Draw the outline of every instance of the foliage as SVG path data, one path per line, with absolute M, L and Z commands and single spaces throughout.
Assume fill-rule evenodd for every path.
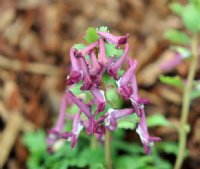
M 79 144 L 75 148 L 71 149 L 69 143 L 65 142 L 59 150 L 53 154 L 49 154 L 47 151 L 46 146 L 45 132 L 43 130 L 39 130 L 39 131 L 31 133 L 25 133 L 23 137 L 23 141 L 28 149 L 30 154 L 28 159 L 27 164 L 28 169 L 65 169 L 72 168 L 76 169 L 81 168 L 101 169 L 105 169 L 104 164 L 104 151 L 101 144 L 97 143 L 95 148 L 89 145 L 90 140 L 81 133 Z M 162 169 L 171 169 L 171 164 L 160 156 L 160 153 L 171 154 L 175 154 L 177 149 L 176 143 L 172 142 L 163 142 L 157 143 L 154 148 L 151 156 L 144 156 L 143 148 L 139 145 L 132 142 L 128 142 L 124 141 L 124 130 L 118 129 L 114 134 L 112 140 L 112 157 L 115 169 L 143 169 L 147 168 Z
M 174 43 L 181 44 L 188 44 L 190 43 L 190 39 L 186 33 L 185 35 L 185 33 L 178 30 L 172 29 L 170 29 L 166 31 L 165 34 L 165 38 Z
M 161 82 L 168 85 L 174 86 L 179 88 L 183 88 L 184 84 L 181 78 L 178 76 L 173 77 L 161 75 L 160 77 L 159 77 Z

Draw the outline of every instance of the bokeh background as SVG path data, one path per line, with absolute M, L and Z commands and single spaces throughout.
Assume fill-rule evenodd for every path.
M 151 133 L 160 137 L 166 141 L 177 141 L 177 134 L 176 130 L 179 126 L 179 122 L 182 94 L 180 91 L 161 83 L 158 77 L 162 74 L 173 75 L 178 74 L 186 78 L 188 67 L 184 64 L 180 64 L 173 70 L 166 72 L 160 69 L 160 65 L 172 56 L 172 52 L 169 49 L 169 42 L 164 39 L 164 31 L 170 28 L 184 29 L 179 18 L 171 13 L 168 6 L 171 0 L 0 0 L 0 163 L 4 169 L 21 169 L 26 168 L 26 163 L 29 153 L 22 141 L 23 133 L 33 131 L 40 128 L 47 130 L 53 125 L 53 119 L 57 114 L 59 107 L 61 97 L 65 89 L 65 78 L 69 70 L 69 49 L 73 44 L 82 42 L 85 31 L 89 27 L 108 26 L 112 33 L 118 35 L 128 33 L 130 34 L 129 42 L 131 48 L 130 55 L 139 60 L 139 67 L 137 71 L 137 76 L 139 83 L 141 95 L 150 99 L 152 104 L 147 108 L 148 115 L 158 112 L 163 115 L 171 122 L 172 126 L 152 128 Z M 200 112 L 199 99 L 196 99 L 192 104 L 189 117 L 189 121 L 191 128 L 188 137 L 188 142 L 189 154 L 184 163 L 184 168 L 190 169 L 198 169 L 200 165 L 200 137 L 199 133 L 200 123 Z M 164 157 L 172 163 L 175 161 L 175 155 L 167 155 Z M 127 132 L 127 138 L 134 137 L 132 132 Z

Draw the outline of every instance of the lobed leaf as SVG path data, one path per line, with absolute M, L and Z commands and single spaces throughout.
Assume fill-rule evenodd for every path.
M 178 30 L 172 29 L 168 30 L 167 30 L 164 35 L 166 39 L 172 42 L 172 43 L 183 44 L 189 44 L 191 41 L 187 34 Z
M 169 6 L 172 11 L 176 14 L 178 15 L 182 15 L 182 14 L 184 10 L 184 6 L 177 2 L 174 2 L 169 5 Z
M 99 37 L 97 33 L 95 28 L 91 27 L 87 29 L 85 37 L 84 36 L 85 40 L 89 43 L 92 43 L 97 41 Z
M 167 120 L 164 115 L 160 114 L 155 114 L 151 116 L 148 116 L 147 119 L 147 124 L 149 127 L 160 126 L 169 126 L 170 125 L 170 121 Z
M 191 4 L 190 4 L 186 6 L 184 10 L 183 15 L 182 14 L 184 24 L 187 29 L 194 33 L 198 33 L 196 32 L 200 31 L 200 11 L 195 5 Z

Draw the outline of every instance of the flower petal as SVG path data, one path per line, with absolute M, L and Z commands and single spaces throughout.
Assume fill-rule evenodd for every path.
M 118 78 L 118 72 L 120 68 L 121 67 L 123 62 L 127 55 L 128 54 L 129 46 L 130 45 L 126 44 L 125 47 L 124 53 L 123 54 L 117 61 L 113 63 L 109 66 L 108 71 L 109 75 L 113 77 L 113 78 L 117 80 Z
M 116 45 L 120 45 L 128 43 L 127 42 L 127 40 L 129 36 L 128 32 L 126 35 L 122 36 L 117 36 L 113 35 L 108 32 L 102 32 L 98 31 L 97 33 L 102 37 L 106 39 L 105 40 Z
M 106 101 L 104 93 L 104 91 L 100 90 L 97 88 L 93 86 L 92 86 L 90 90 L 92 95 L 93 95 L 95 101 L 97 106 L 97 111 L 100 112 L 104 110 L 105 109 Z

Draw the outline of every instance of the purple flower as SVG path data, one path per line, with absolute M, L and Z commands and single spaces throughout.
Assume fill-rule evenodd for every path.
M 91 114 L 91 108 L 87 105 L 85 104 L 79 99 L 69 90 L 67 90 L 66 93 L 69 98 L 69 100 L 70 98 L 72 102 L 77 105 L 82 112 L 90 119 L 91 118 L 93 118 Z
M 172 59 L 168 61 L 167 61 L 161 65 L 161 69 L 165 71 L 168 71 L 174 68 L 183 61 L 184 57 L 179 53 L 176 53 Z
M 93 77 L 97 76 L 101 69 L 101 68 L 100 64 L 99 64 L 94 52 L 95 51 L 91 51 L 89 55 L 90 56 L 91 64 L 92 65 L 89 69 L 90 76 L 95 76 Z
M 133 92 L 132 88 L 131 83 L 132 78 L 138 63 L 137 60 L 134 60 L 132 64 L 122 77 L 118 80 L 117 85 L 118 83 L 118 91 L 122 97 L 123 96 L 126 99 L 128 99 Z
M 128 44 L 125 44 L 125 49 L 123 54 L 117 61 L 113 63 L 109 66 L 108 71 L 109 75 L 113 77 L 113 78 L 117 80 L 118 78 L 118 72 L 121 67 L 123 62 L 127 55 L 128 54 L 129 46 Z
M 49 133 L 48 142 L 51 149 L 58 140 L 66 139 L 71 142 L 71 147 L 73 147 L 77 144 L 78 138 L 82 129 L 85 128 L 87 134 L 93 134 L 102 142 L 104 141 L 104 137 L 106 130 L 114 131 L 117 127 L 117 120 L 135 113 L 141 119 L 137 127 L 137 131 L 144 146 L 144 150 L 148 155 L 150 153 L 150 149 L 154 142 L 160 140 L 160 138 L 149 136 L 145 116 L 144 105 L 149 103 L 149 100 L 139 97 L 138 88 L 135 73 L 136 68 L 138 63 L 137 60 L 133 60 L 128 56 L 129 46 L 127 42 L 128 34 L 124 36 L 115 36 L 107 32 L 97 32 L 99 36 L 98 42 L 95 42 L 80 50 L 72 48 L 70 50 L 70 57 L 72 65 L 70 73 L 67 79 L 67 85 L 77 84 L 80 80 L 82 84 L 81 89 L 83 93 L 87 90 L 92 97 L 87 98 L 87 104 L 83 100 L 75 96 L 70 90 L 70 86 L 66 91 L 66 95 L 63 97 L 58 120 L 54 128 Z M 107 112 L 104 113 L 107 102 L 102 88 L 107 88 L 106 84 L 103 84 L 102 78 L 105 72 L 116 80 L 117 80 L 118 92 L 124 99 L 130 99 L 133 107 L 132 108 L 116 109 L 109 108 Z M 120 58 L 114 57 L 107 57 L 106 54 L 105 43 L 110 43 L 114 45 L 116 49 L 121 45 L 125 43 L 124 52 Z M 67 104 L 67 98 L 80 109 L 75 115 L 71 115 L 66 116 L 65 112 Z M 73 124 L 72 131 L 62 132 L 65 118 L 73 120 Z M 117 76 L 125 60 L 128 64 L 128 68 L 122 77 Z M 84 113 L 85 117 L 81 119 L 81 113 Z M 89 60 L 86 60 L 86 55 L 89 55 Z M 95 108 L 95 113 L 92 112 L 92 108 Z M 111 102 L 108 106 L 112 105 L 112 101 L 108 100 Z M 112 80 L 110 85 L 116 86 L 112 84 Z
M 99 38 L 99 61 L 101 64 L 105 66 L 108 65 L 109 61 L 107 57 L 106 56 L 105 46 L 104 42 L 102 38 Z
M 129 36 L 128 32 L 126 35 L 122 36 L 117 36 L 113 35 L 108 32 L 102 32 L 98 31 L 98 34 L 102 37 L 109 42 L 113 44 L 118 45 L 126 44 L 127 42 L 127 40 Z
M 92 86 L 90 90 L 92 95 L 93 95 L 95 101 L 97 106 L 97 112 L 100 112 L 104 110 L 105 109 L 106 101 L 104 93 L 105 92 L 101 90 L 96 87 Z
M 107 117 L 104 121 L 105 126 L 108 130 L 113 131 L 117 128 L 117 122 L 115 118 L 114 111 L 116 110 L 112 109 L 109 109 L 107 115 Z
M 100 72 L 95 76 L 97 77 L 92 77 L 93 84 L 97 85 L 95 86 L 100 86 L 102 79 L 102 77 L 104 73 L 107 69 L 107 66 L 102 66 Z M 108 60 L 108 64 L 106 65 L 110 65 L 110 64 L 113 60 L 115 58 L 111 58 Z
M 80 119 L 81 112 L 79 111 L 76 115 L 73 122 L 73 126 L 72 131 L 71 133 L 67 132 L 62 133 L 62 138 L 64 139 L 68 139 L 66 140 L 71 141 L 71 147 L 73 148 L 77 143 L 78 138 L 82 129 L 83 129 L 83 125 Z
M 75 50 L 75 56 L 76 58 L 85 57 L 85 55 L 90 54 L 88 53 L 94 49 L 94 48 L 98 46 L 98 42 L 93 42 L 95 43 L 92 43 L 86 47 L 81 50 Z
M 118 119 L 123 118 L 130 115 L 134 113 L 134 109 L 132 108 L 126 108 L 122 109 L 118 109 L 117 111 L 117 109 L 112 112 L 116 112 L 114 114 L 115 119 Z
M 89 121 L 87 125 L 86 130 L 87 134 L 105 134 L 105 127 L 103 125 L 102 126 L 100 122 L 95 120 L 91 118 L 90 120 L 89 118 Z
M 91 78 L 90 78 L 88 65 L 85 59 L 86 58 L 81 58 L 83 57 L 79 58 L 78 59 L 78 60 L 80 64 L 81 69 L 83 72 L 83 86 L 80 88 L 83 90 L 89 90 L 92 85 Z
M 70 73 L 67 77 L 66 81 L 67 85 L 71 85 L 77 83 L 82 79 L 83 75 L 83 73 L 79 66 L 79 64 L 77 58 L 75 58 L 74 54 L 74 50 L 72 47 L 70 50 L 70 58 L 72 66 L 71 69 Z
M 65 119 L 65 115 L 66 111 L 65 112 L 67 105 L 67 97 L 65 94 L 62 98 L 61 104 L 60 107 L 59 115 L 55 126 L 48 132 L 48 135 L 47 142 L 50 147 L 54 145 L 59 138 L 60 140 L 60 135 L 64 126 Z
M 156 142 L 160 141 L 161 139 L 158 137 L 153 137 L 149 136 L 149 135 L 146 122 L 145 114 L 144 109 L 140 109 L 141 115 L 140 117 L 140 121 L 137 127 L 136 131 L 139 135 L 142 143 L 143 143 L 144 149 L 146 154 L 150 154 L 151 150 L 151 146 L 153 146 L 153 143 Z
M 114 131 L 116 129 L 117 125 L 117 119 L 123 118 L 130 115 L 134 113 L 134 109 L 132 108 L 128 108 L 124 109 L 109 109 L 105 116 L 106 116 L 105 121 L 104 119 L 104 123 L 107 129 L 111 131 Z

